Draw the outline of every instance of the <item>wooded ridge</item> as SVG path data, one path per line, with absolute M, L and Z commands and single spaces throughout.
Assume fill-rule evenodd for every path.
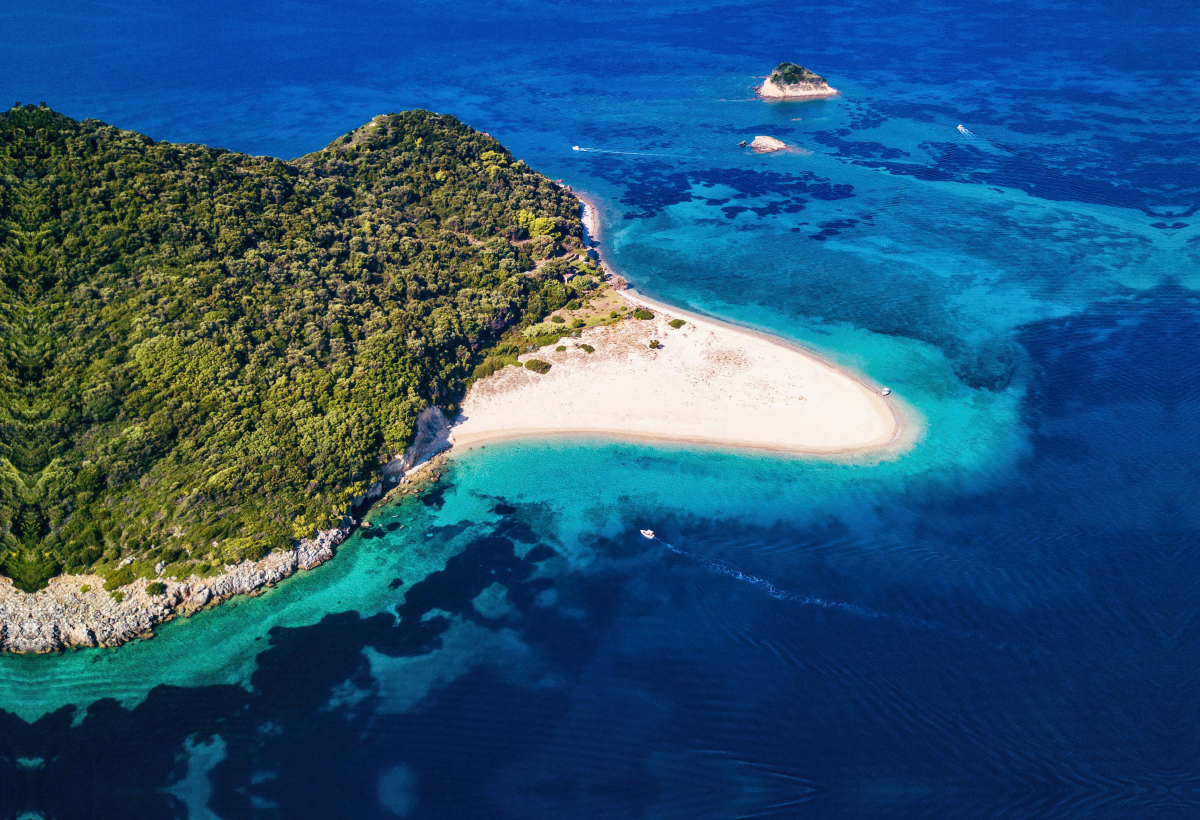
M 377 477 L 384 460 L 408 446 L 418 412 L 431 403 L 453 410 L 473 371 L 507 330 L 535 323 L 579 294 L 555 274 L 582 235 L 577 201 L 567 190 L 515 160 L 499 142 L 448 117 L 420 111 L 382 116 L 314 153 L 288 162 L 202 146 L 164 143 L 93 120 L 76 121 L 43 107 L 18 106 L 0 115 L 0 570 L 30 592 L 58 573 L 98 572 L 114 587 L 137 578 L 211 573 L 244 558 L 257 558 L 325 528 Z

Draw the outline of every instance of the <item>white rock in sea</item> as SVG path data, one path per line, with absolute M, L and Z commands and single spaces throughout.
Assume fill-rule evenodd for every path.
M 786 149 L 788 146 L 783 142 L 777 139 L 767 136 L 759 135 L 750 143 L 750 147 L 757 153 L 770 153 Z

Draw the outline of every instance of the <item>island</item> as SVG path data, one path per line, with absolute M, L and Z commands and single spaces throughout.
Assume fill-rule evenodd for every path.
M 838 90 L 830 87 L 824 78 L 808 69 L 790 62 L 785 62 L 779 64 L 757 89 L 758 96 L 767 100 L 811 100 L 832 97 L 838 95 Z
M 0 114 L 0 557 L 0 649 L 40 654 L 70 647 L 113 646 L 151 634 L 157 624 L 263 588 L 329 560 L 375 500 L 414 498 L 439 479 L 449 452 L 513 436 L 582 433 L 825 454 L 874 451 L 896 446 L 905 427 L 886 393 L 804 351 L 748 331 L 657 305 L 632 292 L 595 252 L 599 226 L 594 207 L 517 160 L 495 140 L 451 118 L 422 110 L 379 116 L 314 153 L 288 162 L 202 146 L 165 143 L 93 120 L 76 121 L 43 107 L 25 106 Z

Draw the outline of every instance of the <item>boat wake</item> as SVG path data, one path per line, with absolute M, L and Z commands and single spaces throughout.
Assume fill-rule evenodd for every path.
M 647 535 L 643 530 L 643 536 L 664 546 L 672 552 L 702 565 L 709 571 L 727 576 L 747 584 L 775 599 L 801 605 L 809 605 L 829 609 L 837 609 L 857 616 L 902 624 L 909 627 L 925 629 L 953 635 L 959 638 L 974 640 L 982 639 L 998 649 L 1006 649 L 1006 644 L 993 642 L 974 630 L 951 627 L 911 616 L 881 612 L 852 603 L 793 592 L 779 588 L 766 579 L 746 573 L 719 560 L 704 557 L 676 547 L 660 537 Z
M 839 609 L 862 617 L 882 619 L 898 619 L 924 626 L 930 626 L 926 622 L 915 619 L 884 614 L 852 603 L 821 598 L 780 589 L 766 579 L 745 573 L 721 561 L 700 556 L 674 546 L 660 538 L 653 538 L 672 552 L 701 564 L 711 571 L 728 576 L 752 586 L 775 599 L 803 605 L 812 605 L 824 608 Z
M 576 145 L 572 147 L 572 151 L 604 154 L 672 158 L 676 158 L 685 159 L 694 158 L 694 155 L 681 155 L 650 152 L 607 149 L 589 148 Z

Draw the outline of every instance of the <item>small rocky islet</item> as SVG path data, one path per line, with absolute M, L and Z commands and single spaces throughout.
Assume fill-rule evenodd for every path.
M 757 89 L 758 97 L 767 100 L 808 100 L 828 98 L 839 95 L 838 90 L 830 86 L 824 78 L 807 68 L 790 62 L 783 62 L 778 65 Z

